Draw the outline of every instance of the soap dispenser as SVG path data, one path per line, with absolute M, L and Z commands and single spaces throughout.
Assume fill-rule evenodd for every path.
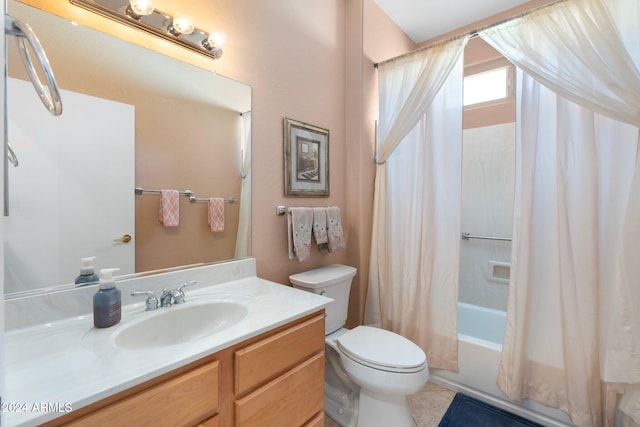
M 115 287 L 115 280 L 112 275 L 114 271 L 118 271 L 119 268 L 100 269 L 100 283 L 98 292 L 94 295 L 93 304 L 94 326 L 97 328 L 104 328 L 112 326 L 118 323 L 121 319 L 121 291 Z
M 95 256 L 91 257 L 81 258 L 81 267 L 80 274 L 75 280 L 75 284 L 81 286 L 86 284 L 98 282 L 99 278 L 95 273 L 93 263 L 96 257 Z

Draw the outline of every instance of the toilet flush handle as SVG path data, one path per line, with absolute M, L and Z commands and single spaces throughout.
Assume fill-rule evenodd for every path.
M 322 296 L 326 295 L 326 291 L 322 290 L 322 291 L 318 294 Z

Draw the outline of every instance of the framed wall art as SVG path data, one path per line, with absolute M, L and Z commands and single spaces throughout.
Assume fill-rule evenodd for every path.
M 284 118 L 284 154 L 285 196 L 320 197 L 329 196 L 329 130 L 290 119 Z

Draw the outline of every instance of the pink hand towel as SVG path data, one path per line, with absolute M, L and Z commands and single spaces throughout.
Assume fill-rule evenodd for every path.
M 176 190 L 161 190 L 161 197 L 159 209 L 159 221 L 166 227 L 175 227 L 179 225 L 179 192 Z
M 225 216 L 224 207 L 224 199 L 217 197 L 215 198 L 210 198 L 208 202 L 208 223 L 212 232 L 220 232 L 224 231 Z

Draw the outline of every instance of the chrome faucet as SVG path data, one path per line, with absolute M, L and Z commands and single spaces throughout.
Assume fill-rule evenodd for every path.
M 147 295 L 149 296 L 146 302 L 146 310 L 154 310 L 160 307 L 168 307 L 174 304 L 181 304 L 185 302 L 185 295 L 183 291 L 183 287 L 194 285 L 198 282 L 196 282 L 195 280 L 183 283 L 173 290 L 163 289 L 162 294 L 158 299 L 152 291 L 135 291 L 131 293 L 132 296 L 141 295 Z

